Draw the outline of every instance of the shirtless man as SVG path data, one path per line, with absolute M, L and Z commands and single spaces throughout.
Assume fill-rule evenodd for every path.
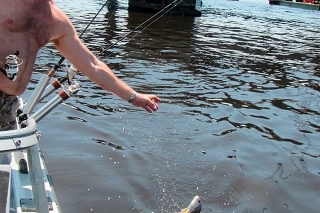
M 12 81 L 0 72 L 0 131 L 9 127 L 1 128 L 2 124 L 11 121 L 5 118 L 7 112 L 1 115 L 1 108 L 14 108 L 13 104 L 6 106 L 3 105 L 6 99 L 14 99 L 24 92 L 30 80 L 38 50 L 49 42 L 53 42 L 56 48 L 60 53 L 63 56 L 79 70 L 102 88 L 118 96 L 123 99 L 131 102 L 135 106 L 141 107 L 150 113 L 157 110 L 160 99 L 156 95 L 136 93 L 131 87 L 116 77 L 109 67 L 93 55 L 93 53 L 83 44 L 71 22 L 65 13 L 55 5 L 54 0 L 0 0 L 0 67 L 5 70 L 6 56 L 10 55 L 19 50 L 19 56 L 24 62 L 19 68 L 16 80 Z

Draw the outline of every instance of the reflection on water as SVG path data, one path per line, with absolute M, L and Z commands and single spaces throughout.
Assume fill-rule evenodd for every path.
M 201 17 L 163 16 L 150 25 L 139 26 L 150 18 L 153 14 L 127 12 L 126 1 L 117 0 L 117 9 L 105 9 L 93 23 L 82 38 L 88 47 L 112 68 L 119 77 L 131 85 L 138 91 L 158 94 L 162 100 L 159 112 L 150 115 L 103 91 L 83 75 L 78 78 L 82 86 L 82 92 L 58 108 L 38 125 L 43 134 L 41 145 L 47 160 L 49 171 L 53 178 L 62 209 L 66 212 L 178 212 L 180 208 L 185 207 L 196 194 L 202 197 L 203 212 L 317 212 L 320 208 L 316 200 L 320 192 L 318 163 L 320 155 L 319 133 L 320 129 L 319 83 L 320 21 L 317 12 L 271 5 L 257 1 L 204 1 Z M 90 2 L 80 0 L 75 2 L 59 0 L 55 2 L 66 11 L 80 34 L 104 2 L 99 0 Z M 40 52 L 36 67 L 39 73 L 35 75 L 26 94 L 30 93 L 41 72 L 58 60 L 59 56 L 53 47 L 49 45 Z M 60 136 L 58 141 L 52 141 L 56 134 Z M 51 127 L 59 125 L 59 130 Z

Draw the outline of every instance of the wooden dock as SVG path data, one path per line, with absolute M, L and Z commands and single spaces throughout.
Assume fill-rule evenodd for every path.
M 304 2 L 300 0 L 302 2 L 294 1 L 276 0 L 269 0 L 269 4 L 274 5 L 278 5 L 291 7 L 304 9 L 313 10 L 320 10 L 320 0 L 305 0 Z
M 129 0 L 129 5 L 128 10 L 137 12 L 154 13 L 161 11 L 173 2 L 172 6 L 173 5 L 179 2 L 181 2 L 180 3 L 173 7 L 168 13 L 169 14 L 177 15 L 192 16 L 201 16 L 201 13 L 200 8 L 202 5 L 202 1 L 200 0 L 181 0 L 183 1 L 177 0 Z M 163 11 L 166 12 L 166 10 Z

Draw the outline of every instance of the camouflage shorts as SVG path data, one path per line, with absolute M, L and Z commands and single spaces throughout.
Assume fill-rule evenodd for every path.
M 1 92 L 0 93 L 0 131 L 11 130 L 15 129 L 17 128 L 16 117 L 16 112 L 18 108 L 22 108 L 23 104 L 21 98 L 17 96 L 13 96 L 5 94 Z

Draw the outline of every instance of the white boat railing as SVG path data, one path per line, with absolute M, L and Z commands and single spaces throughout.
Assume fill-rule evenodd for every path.
M 39 136 L 36 123 L 34 119 L 28 119 L 26 128 L 14 130 L 4 131 L 0 132 L 0 154 L 12 153 L 22 151 L 20 152 L 26 151 L 27 160 L 28 164 L 27 169 L 30 176 L 30 181 L 33 198 L 29 199 L 34 201 L 33 202 L 36 212 L 49 213 L 48 201 L 44 184 L 44 178 L 40 159 L 39 154 L 39 145 L 38 147 Z M 11 174 L 12 180 L 12 188 L 16 187 L 13 192 L 16 199 L 15 201 L 17 206 L 21 202 L 21 198 L 18 194 L 19 192 L 20 180 L 18 179 L 19 175 Z M 8 191 L 9 197 L 11 189 L 9 189 Z M 19 174 L 19 171 L 15 172 Z
M 2 152 L 15 151 L 13 150 L 25 149 L 37 144 L 38 140 L 35 133 L 36 133 L 37 129 L 36 123 L 34 119 L 28 119 L 27 122 L 27 127 L 21 129 L 5 131 L 0 131 L 0 153 Z

